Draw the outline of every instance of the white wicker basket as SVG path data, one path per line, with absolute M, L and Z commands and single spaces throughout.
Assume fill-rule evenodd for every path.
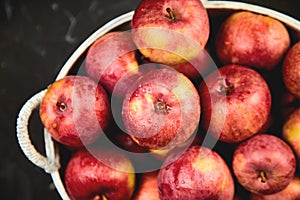
M 33 96 L 24 104 L 19 113 L 16 129 L 18 141 L 22 150 L 28 159 L 37 166 L 45 170 L 45 172 L 50 174 L 56 188 L 62 199 L 70 199 L 66 191 L 59 172 L 60 166 L 60 158 L 54 141 L 46 130 L 44 130 L 44 137 L 46 154 L 45 156 L 40 154 L 31 143 L 30 136 L 28 131 L 29 119 L 32 113 L 39 105 L 47 89 L 44 89 Z M 266 15 L 274 18 L 285 24 L 289 31 L 293 40 L 295 41 L 300 39 L 300 21 L 297 20 L 291 17 L 268 8 L 246 3 L 223 1 L 203 1 L 206 8 L 210 11 L 217 11 L 211 13 L 218 13 L 218 15 L 223 15 L 234 12 L 239 10 L 250 11 Z M 130 22 L 134 12 L 131 11 L 116 18 L 110 21 L 100 28 L 86 39 L 74 52 L 63 66 L 56 78 L 56 80 L 63 78 L 68 74 L 80 56 L 84 54 L 93 42 L 106 33 L 126 23 Z

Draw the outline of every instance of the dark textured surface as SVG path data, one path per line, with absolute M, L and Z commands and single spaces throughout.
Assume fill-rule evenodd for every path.
M 0 7 L 0 122 L 0 187 L 1 193 L 0 199 L 20 199 L 24 200 L 41 199 L 59 199 L 59 196 L 53 187 L 51 177 L 40 169 L 31 164 L 24 156 L 19 147 L 16 138 L 15 125 L 18 112 L 25 101 L 35 93 L 47 87 L 55 78 L 63 64 L 75 49 L 92 33 L 109 20 L 124 13 L 134 9 L 140 0 L 112 0 L 108 1 L 100 0 L 78 0 L 74 1 L 68 0 L 44 0 L 40 1 L 36 0 L 0 0 Z M 300 8 L 298 0 L 248 0 L 247 2 L 258 4 L 280 11 L 300 20 Z M 34 144 L 39 151 L 44 152 L 42 128 L 37 113 L 33 114 L 30 127 L 31 137 Z

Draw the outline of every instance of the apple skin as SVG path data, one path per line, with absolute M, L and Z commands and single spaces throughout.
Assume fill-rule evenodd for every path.
M 111 122 L 111 114 L 108 96 L 103 87 L 88 77 L 84 76 L 73 76 L 69 75 L 51 84 L 41 102 L 39 111 L 40 113 L 40 118 L 45 128 L 55 140 L 71 148 L 75 147 L 75 148 L 90 144 L 96 140 L 108 127 Z
M 140 146 L 133 140 L 131 136 L 126 133 L 122 132 L 124 131 L 119 131 L 114 137 L 114 138 L 119 146 L 125 150 L 126 150 L 130 152 L 139 153 L 147 153 L 148 151 L 147 149 Z
M 270 17 L 246 11 L 240 11 L 242 12 L 237 12 L 228 17 L 223 23 L 217 33 L 215 41 L 216 51 L 220 61 L 224 64 L 232 64 L 230 63 L 245 65 L 262 70 L 271 70 L 276 66 L 277 66 L 284 56 L 290 45 L 290 39 L 289 34 L 285 26 L 279 21 Z
M 270 134 L 258 134 L 238 145 L 233 155 L 232 164 L 233 171 L 239 183 L 247 190 L 253 193 L 262 195 L 273 194 L 282 190 L 290 183 L 294 176 L 296 167 L 296 160 L 292 150 L 288 144 L 278 137 Z
M 185 150 L 189 147 L 196 145 L 202 145 L 203 142 L 205 137 L 203 131 L 202 133 L 202 129 L 199 128 L 198 130 L 191 135 L 189 139 L 182 143 L 176 146 L 176 148 L 166 149 L 168 150 L 151 150 L 150 148 L 150 151 L 153 155 L 156 158 L 162 161 L 163 161 L 170 155 L 168 154 L 173 154 L 175 151 L 180 152 L 184 151 Z
M 201 97 L 201 104 L 202 110 L 201 125 L 204 129 L 209 131 L 213 136 L 224 142 L 233 143 L 240 142 L 250 137 L 258 132 L 268 120 L 271 107 L 271 94 L 268 86 L 266 82 L 259 73 L 250 68 L 244 66 L 231 64 L 232 65 L 226 65 L 208 75 L 199 87 L 199 93 Z
M 275 126 L 273 126 L 275 122 L 274 123 L 275 118 L 274 116 L 270 114 L 266 122 L 257 133 L 257 134 L 269 132 L 267 131 L 269 130 L 274 127 Z
M 200 78 L 201 78 L 201 73 L 199 73 L 199 71 L 189 62 L 184 62 L 184 63 L 173 66 L 172 67 L 177 71 L 184 74 L 186 76 L 193 81 L 195 81 Z
M 212 68 L 211 65 L 213 65 L 212 61 L 211 61 L 209 53 L 208 54 L 207 49 L 201 51 L 197 56 L 190 61 L 187 61 L 183 63 L 175 65 L 169 65 L 169 66 L 182 73 L 194 82 L 201 80 L 201 78 L 209 73 Z
M 118 126 L 119 130 L 125 131 L 124 125 L 122 119 L 122 105 L 127 91 L 130 86 L 134 85 L 136 81 L 147 73 L 157 68 L 157 64 L 155 63 L 145 63 L 138 66 L 138 71 L 135 73 L 128 73 L 119 79 L 119 81 L 115 84 L 113 92 L 110 97 L 111 108 L 114 121 L 115 125 Z
M 287 54 L 284 59 L 282 71 L 283 73 L 283 77 L 284 83 L 288 90 L 298 98 L 300 98 L 300 85 L 299 81 L 300 77 L 300 41 L 299 41 L 293 45 L 288 51 Z
M 181 200 L 208 199 L 229 200 L 234 198 L 234 182 L 230 171 L 224 160 L 215 152 L 203 146 L 193 146 L 181 154 L 177 155 L 176 154 L 167 158 L 159 172 L 158 177 L 158 181 L 159 195 L 161 200 Z
M 251 194 L 250 196 L 250 200 L 282 200 L 280 199 L 289 200 L 296 200 L 300 199 L 300 181 L 299 177 L 294 177 L 292 181 L 290 182 L 288 186 L 281 191 L 277 193 L 269 195 L 263 195 Z
M 197 90 L 191 81 L 187 77 L 173 69 L 165 68 L 161 69 L 157 69 L 147 73 L 135 82 L 128 90 L 123 101 L 122 112 L 122 117 L 126 131 L 139 145 L 148 149 L 170 149 L 175 146 L 182 143 L 188 139 L 198 127 L 200 116 L 200 99 Z
M 92 78 L 98 82 L 98 81 L 108 90 L 110 94 L 113 92 L 114 87 L 122 77 L 128 74 L 134 74 L 138 72 L 138 62 L 135 53 L 136 47 L 133 43 L 131 33 L 127 32 L 116 32 L 107 33 L 94 42 L 89 49 L 86 56 L 85 64 L 85 68 L 88 75 Z
M 135 175 L 133 167 L 130 160 L 122 154 L 106 149 L 101 148 L 97 149 L 93 149 L 93 155 L 88 150 L 84 149 L 78 151 L 72 155 L 66 166 L 64 180 L 67 191 L 72 200 L 91 199 L 127 200 L 131 199 L 135 186 Z M 101 162 L 105 159 L 105 163 Z M 114 165 L 114 168 L 110 167 Z M 109 167 L 107 163 L 109 163 Z
M 141 176 L 141 178 L 136 192 L 133 198 L 133 200 L 146 200 L 144 199 L 151 200 L 161 200 L 159 199 L 158 186 L 158 180 L 157 175 L 158 177 L 158 171 L 152 171 L 150 172 L 144 172 Z
M 299 161 L 300 161 L 300 108 L 298 107 L 297 109 L 292 112 L 284 123 L 282 130 L 282 135 L 285 140 L 286 141 L 288 142 L 294 151 L 295 154 Z
M 209 21 L 207 11 L 200 0 L 187 0 L 183 1 L 171 0 L 143 0 L 135 10 L 135 12 L 131 22 L 133 36 L 133 40 L 144 57 L 150 59 L 151 61 L 166 64 L 178 64 L 195 57 L 199 51 L 203 49 L 207 43 L 210 31 Z M 175 15 L 175 19 L 172 18 L 170 12 Z

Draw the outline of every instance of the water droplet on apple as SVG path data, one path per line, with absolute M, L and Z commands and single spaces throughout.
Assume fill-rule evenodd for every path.
M 95 162 L 91 161 L 90 164 L 91 166 L 95 166 L 97 164 Z
M 107 75 L 112 75 L 114 72 L 115 71 L 111 68 L 108 68 L 107 71 Z
M 182 179 L 181 184 L 185 184 L 185 181 L 183 180 Z
M 175 188 L 177 189 L 180 189 L 180 186 L 178 185 L 177 184 Z
M 132 116 L 133 116 L 134 113 L 131 111 L 129 111 L 129 115 Z

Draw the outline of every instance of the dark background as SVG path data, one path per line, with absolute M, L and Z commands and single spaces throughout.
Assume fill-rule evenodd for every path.
M 60 199 L 52 183 L 51 177 L 42 170 L 29 162 L 20 149 L 17 142 L 15 128 L 17 115 L 23 103 L 35 93 L 45 88 L 53 82 L 60 69 L 71 54 L 89 35 L 111 19 L 134 9 L 140 1 L 136 0 L 60 0 L 0 0 L 0 161 L 0 192 L 1 199 L 20 199 L 24 200 L 39 199 Z M 300 16 L 299 0 L 247 0 L 242 1 L 265 6 L 289 15 L 299 20 Z M 32 142 L 39 151 L 44 153 L 42 127 L 35 112 L 30 127 Z

